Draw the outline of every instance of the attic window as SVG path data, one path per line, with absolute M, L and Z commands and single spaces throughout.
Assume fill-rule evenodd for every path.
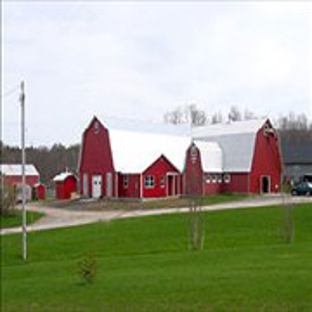
M 195 145 L 192 145 L 191 150 L 191 159 L 192 163 L 195 163 L 197 159 L 197 149 Z
M 99 123 L 98 121 L 95 121 L 94 126 L 94 133 L 97 133 L 95 134 L 99 133 L 100 128 Z
M 263 130 L 264 136 L 268 137 L 269 135 L 273 135 L 274 133 L 274 131 L 272 127 L 271 128 L 269 124 L 265 124 L 265 127 L 264 125 Z

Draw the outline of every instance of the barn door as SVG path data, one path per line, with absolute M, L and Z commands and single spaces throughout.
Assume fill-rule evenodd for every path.
M 112 197 L 112 173 L 108 172 L 106 175 L 106 196 L 108 197 Z
M 92 176 L 92 197 L 95 198 L 99 198 L 102 194 L 102 176 L 98 175 L 94 175 L 96 176 Z
M 270 193 L 271 183 L 271 181 L 270 176 L 262 176 L 261 179 L 261 190 L 263 194 L 265 194 Z
M 174 196 L 178 195 L 178 176 L 174 174 L 168 174 L 167 177 L 167 196 Z

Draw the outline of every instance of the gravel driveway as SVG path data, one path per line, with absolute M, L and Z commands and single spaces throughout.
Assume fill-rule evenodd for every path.
M 46 215 L 33 224 L 27 227 L 27 231 L 36 231 L 73 226 L 97 222 L 106 222 L 117 219 L 154 215 L 173 213 L 184 213 L 189 211 L 189 207 L 181 208 L 160 209 L 142 210 L 144 209 L 133 210 L 114 210 L 97 212 L 91 211 L 77 211 L 55 208 L 31 205 L 28 205 L 26 210 L 38 212 L 42 212 Z M 202 211 L 212 211 L 230 209 L 245 208 L 260 207 L 265 206 L 278 205 L 285 201 L 288 203 L 311 203 L 311 209 L 312 207 L 312 197 L 295 197 L 276 195 L 252 197 L 243 200 L 232 202 L 202 207 Z M 17 233 L 22 231 L 22 227 L 16 227 L 14 228 L 2 229 L 0 233 L 2 235 Z

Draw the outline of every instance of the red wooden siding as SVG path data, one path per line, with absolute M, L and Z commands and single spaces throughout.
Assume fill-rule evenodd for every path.
M 281 157 L 279 151 L 278 143 L 278 139 L 275 133 L 270 134 L 266 136 L 264 134 L 263 129 L 260 129 L 257 134 L 256 139 L 254 155 L 252 165 L 252 169 L 250 175 L 250 193 L 262 193 L 262 185 L 261 180 L 263 176 L 270 176 L 270 192 L 281 192 Z
M 230 182 L 225 184 L 224 179 L 224 173 L 223 176 L 222 193 L 249 193 L 249 173 L 228 173 L 230 177 Z
M 140 174 L 118 174 L 118 197 L 140 198 L 140 186 L 141 188 L 140 181 Z M 128 178 L 128 186 L 126 187 L 123 182 L 126 175 Z
M 222 188 L 222 174 L 210 173 L 205 173 L 203 182 L 204 184 L 204 194 L 217 194 L 221 192 Z M 221 179 L 221 184 L 220 181 L 220 177 Z
M 56 198 L 62 200 L 66 199 L 70 199 L 72 194 L 77 192 L 77 180 L 75 176 L 69 176 L 63 181 L 59 181 L 55 182 L 56 194 Z
M 4 183 L 11 185 L 21 184 L 22 182 L 22 176 L 4 176 Z M 39 176 L 26 176 L 26 184 L 32 187 L 39 182 Z
M 113 164 L 112 154 L 110 145 L 109 134 L 108 130 L 105 128 L 97 118 L 94 118 L 87 129 L 85 131 L 83 135 L 83 142 L 82 146 L 79 172 L 80 174 L 80 191 L 83 195 L 83 174 L 86 173 L 88 178 L 88 195 L 92 197 L 92 176 L 98 175 L 102 176 L 102 194 L 106 196 L 106 179 L 107 173 L 112 173 L 112 196 L 116 195 L 115 185 L 116 187 L 115 178 L 115 172 Z
M 33 187 L 33 199 L 40 200 L 44 200 L 46 197 L 46 186 L 44 184 L 40 183 L 38 184 Z
M 181 180 L 182 178 L 180 173 L 169 161 L 165 156 L 161 156 L 148 168 L 143 172 L 142 177 L 142 197 L 151 198 L 163 197 L 181 194 L 182 191 L 181 186 Z M 145 176 L 154 176 L 154 187 L 149 188 L 145 187 Z M 161 185 L 162 179 L 164 179 L 164 183 Z M 171 175 L 174 175 L 174 177 L 171 178 Z
M 203 194 L 203 173 L 199 149 L 194 145 L 192 144 L 188 149 L 186 152 L 186 163 L 184 173 L 184 185 L 185 193 L 186 195 Z M 192 148 L 193 150 L 193 157 L 192 154 Z

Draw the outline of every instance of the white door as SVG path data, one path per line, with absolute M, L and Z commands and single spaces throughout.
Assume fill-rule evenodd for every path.
M 95 198 L 99 198 L 102 194 L 102 176 L 98 175 L 94 175 L 96 176 L 92 176 L 92 197 Z
M 106 175 L 106 196 L 108 197 L 112 197 L 112 173 L 108 172 Z

